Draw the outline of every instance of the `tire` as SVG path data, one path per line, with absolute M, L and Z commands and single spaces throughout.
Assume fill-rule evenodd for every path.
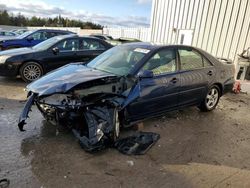
M 24 64 L 23 64 L 20 69 L 19 73 L 22 79 L 26 82 L 31 82 L 40 78 L 43 74 L 43 69 L 41 65 L 35 62 L 28 62 Z
M 113 113 L 113 130 L 110 135 L 111 141 L 114 142 L 118 140 L 120 133 L 120 127 L 119 114 L 117 108 L 114 108 Z
M 204 112 L 206 112 L 211 111 L 215 109 L 219 101 L 221 94 L 220 88 L 218 86 L 214 85 L 208 90 L 207 96 L 206 94 L 205 100 L 204 98 L 200 106 L 199 107 L 200 110 Z

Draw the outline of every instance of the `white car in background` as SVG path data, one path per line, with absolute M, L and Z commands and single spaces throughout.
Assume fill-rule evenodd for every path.
M 16 38 L 14 37 L 19 36 L 15 33 L 10 31 L 5 30 L 1 30 L 0 28 L 0 39 L 4 39 L 7 38 L 5 39 Z

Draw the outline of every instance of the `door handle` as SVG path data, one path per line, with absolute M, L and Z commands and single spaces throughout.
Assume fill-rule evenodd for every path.
M 212 76 L 213 75 L 213 71 L 211 69 L 207 74 L 207 75 Z
M 177 78 L 173 78 L 169 81 L 172 83 L 176 83 L 178 81 Z

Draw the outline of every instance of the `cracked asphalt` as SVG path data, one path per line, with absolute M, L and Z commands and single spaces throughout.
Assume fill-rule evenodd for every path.
M 250 187 L 250 118 L 249 114 L 250 108 L 250 96 L 245 94 L 228 94 L 222 97 L 216 110 L 209 113 L 202 113 L 195 106 L 186 109 L 165 114 L 165 116 L 144 122 L 144 130 L 159 133 L 162 137 L 144 156 L 126 156 L 114 149 L 110 149 L 94 154 L 84 152 L 71 132 L 66 132 L 44 121 L 39 112 L 34 108 L 27 123 L 25 132 L 18 132 L 17 121 L 25 101 L 24 83 L 20 80 L 0 77 L 0 179 L 5 178 L 10 179 L 10 187 L 30 187 L 34 188 L 57 187 L 63 188 L 74 187 L 161 187 Z M 134 130 L 128 130 L 124 133 L 130 134 Z

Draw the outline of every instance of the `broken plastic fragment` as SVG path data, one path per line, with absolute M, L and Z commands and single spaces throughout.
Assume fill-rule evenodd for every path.
M 9 187 L 10 183 L 10 180 L 5 178 L 6 179 L 1 179 L 0 182 L 0 188 L 5 188 Z
M 115 144 L 115 146 L 121 153 L 129 155 L 142 155 L 146 153 L 158 140 L 160 137 L 160 135 L 156 133 L 146 132 L 137 132 L 135 135 L 125 138 L 118 140 Z

